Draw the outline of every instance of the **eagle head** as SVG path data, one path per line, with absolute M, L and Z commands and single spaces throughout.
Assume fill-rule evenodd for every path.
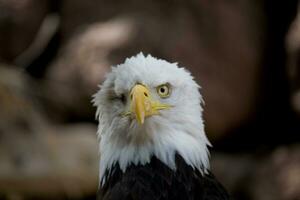
M 104 175 L 106 170 L 110 170 L 117 163 L 124 172 L 130 164 L 139 165 L 143 165 L 149 162 L 153 155 L 172 169 L 176 170 L 175 155 L 177 153 L 191 166 L 198 169 L 202 172 L 209 168 L 209 154 L 207 148 L 210 144 L 205 134 L 202 116 L 202 109 L 201 104 L 202 98 L 199 92 L 199 86 L 194 80 L 191 74 L 185 69 L 177 66 L 177 63 L 170 63 L 164 60 L 154 58 L 151 55 L 145 56 L 141 53 L 136 56 L 126 59 L 124 63 L 113 67 L 111 72 L 107 76 L 100 89 L 94 96 L 93 102 L 97 109 L 96 116 L 99 121 L 98 132 L 100 143 L 100 180 L 105 179 Z

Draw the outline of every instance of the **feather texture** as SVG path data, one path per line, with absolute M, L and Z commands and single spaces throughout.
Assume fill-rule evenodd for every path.
M 223 187 L 210 172 L 203 174 L 200 171 L 189 166 L 179 154 L 176 154 L 176 171 L 172 170 L 158 159 L 154 157 L 151 158 L 151 162 L 145 165 L 130 165 L 123 173 L 117 163 L 109 173 L 107 170 L 107 180 L 103 186 L 99 189 L 98 199 L 105 200 L 174 200 L 229 200 L 229 195 Z

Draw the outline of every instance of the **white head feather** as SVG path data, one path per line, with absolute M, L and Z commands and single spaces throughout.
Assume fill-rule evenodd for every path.
M 143 165 L 149 162 L 152 156 L 156 157 L 172 169 L 176 171 L 175 158 L 175 153 L 181 155 L 187 164 L 199 170 L 203 173 L 209 168 L 209 153 L 207 148 L 210 144 L 205 134 L 202 116 L 202 109 L 201 105 L 202 98 L 199 92 L 199 87 L 189 72 L 183 68 L 179 68 L 176 63 L 170 63 L 166 61 L 154 58 L 151 55 L 145 56 L 141 53 L 136 56 L 126 59 L 125 63 L 113 67 L 100 89 L 94 96 L 94 104 L 97 108 L 96 116 L 99 121 L 98 131 L 98 135 L 100 139 L 100 180 L 103 184 L 105 180 L 104 174 L 106 170 L 110 170 L 113 165 L 118 163 L 121 169 L 125 171 L 127 166 L 131 164 L 139 164 Z M 161 102 L 172 105 L 171 109 L 162 110 L 159 115 L 154 115 L 145 119 L 145 124 L 139 125 L 136 120 L 121 115 L 126 109 L 126 103 L 122 102 L 121 98 L 126 101 L 129 95 L 130 90 L 137 82 L 147 86 L 152 94 L 152 96 Z M 163 83 L 169 83 L 172 87 L 171 95 L 167 98 L 160 98 L 155 88 Z

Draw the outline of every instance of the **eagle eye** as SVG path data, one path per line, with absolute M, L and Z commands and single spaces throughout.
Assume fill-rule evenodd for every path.
M 109 100 L 112 101 L 120 101 L 124 104 L 125 104 L 127 99 L 126 100 L 126 95 L 124 94 L 117 95 L 114 90 L 110 89 L 112 90 L 108 90 L 107 95 Z
M 123 94 L 121 94 L 121 96 L 119 98 L 122 102 L 123 103 L 125 104 L 126 102 L 126 96 Z
M 169 83 L 165 83 L 167 84 L 163 84 L 156 87 L 157 92 L 158 94 L 161 98 L 165 98 L 169 97 L 171 92 L 171 88 Z

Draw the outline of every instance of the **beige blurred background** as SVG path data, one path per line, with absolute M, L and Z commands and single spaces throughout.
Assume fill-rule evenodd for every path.
M 207 134 L 214 146 L 211 155 L 212 170 L 235 199 L 252 200 L 300 200 L 300 17 L 297 0 L 276 2 L 271 0 L 126 0 L 0 0 L 0 199 L 17 200 L 30 199 L 95 199 L 98 179 L 98 148 L 96 134 L 95 108 L 91 106 L 91 95 L 95 93 L 111 66 L 123 62 L 125 58 L 142 52 L 173 62 L 177 62 L 191 71 L 202 88 L 205 103 L 204 114 Z

